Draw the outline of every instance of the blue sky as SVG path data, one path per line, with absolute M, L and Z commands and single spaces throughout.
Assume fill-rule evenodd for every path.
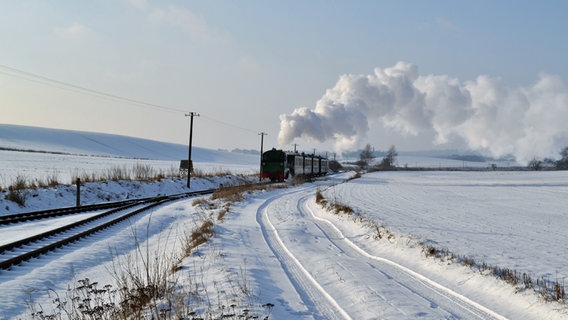
M 501 92 L 533 87 L 542 73 L 559 76 L 561 88 L 555 91 L 560 100 L 560 116 L 566 108 L 563 82 L 568 80 L 568 43 L 565 39 L 568 28 L 568 2 L 562 1 L 158 1 L 132 0 L 81 1 L 0 1 L 0 105 L 3 123 L 114 133 L 186 144 L 189 125 L 184 113 L 194 111 L 202 115 L 194 121 L 194 144 L 212 149 L 259 148 L 259 132 L 266 132 L 265 147 L 277 146 L 282 115 L 289 115 L 300 107 L 313 109 L 329 88 L 334 88 L 342 74 L 373 75 L 375 68 L 388 69 L 403 61 L 416 66 L 420 76 L 444 75 L 461 83 L 462 87 L 484 74 L 498 80 Z M 369 128 L 349 147 L 354 148 L 369 143 L 381 150 L 395 144 L 399 150 L 466 147 L 498 154 L 516 150 L 489 148 L 482 139 L 472 138 L 472 125 L 454 132 L 449 128 L 440 129 L 450 139 L 442 144 L 438 128 L 414 132 L 381 118 L 369 119 Z M 321 141 L 300 132 L 287 146 L 295 142 L 303 149 L 333 150 L 334 136 Z M 559 129 L 543 139 L 555 140 L 542 152 L 546 155 L 563 143 L 567 133 Z M 85 91 L 80 88 L 145 102 L 156 106 L 143 105 Z

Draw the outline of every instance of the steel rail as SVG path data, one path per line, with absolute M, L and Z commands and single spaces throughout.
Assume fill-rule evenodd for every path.
M 102 210 L 121 206 L 138 201 L 142 201 L 145 199 L 132 199 L 128 200 L 115 202 L 95 204 L 79 206 L 58 208 L 14 214 L 8 215 L 0 215 L 0 225 L 6 225 L 14 223 L 18 223 L 50 218 L 98 210 Z
M 42 247 L 2 261 L 0 261 L 0 270 L 6 270 L 11 267 L 71 243 L 123 221 L 137 214 L 164 203 L 188 197 L 211 194 L 222 189 L 238 188 L 243 186 L 231 186 L 225 187 L 171 195 L 140 199 L 135 199 L 108 204 L 90 205 L 88 211 L 117 206 L 118 207 L 94 216 L 36 235 L 7 244 L 0 246 L 0 254 L 53 236 L 70 230 L 74 228 L 100 219 L 123 210 L 127 210 L 133 207 L 147 203 L 149 204 L 94 227 L 65 238 Z M 40 216 L 50 210 L 35 212 Z M 253 183 L 252 185 L 258 185 L 263 183 Z M 35 219 L 42 219 L 47 217 L 41 217 Z M 61 208 L 64 212 L 67 208 Z
M 56 249 L 64 246 L 102 230 L 125 220 L 135 215 L 165 202 L 175 200 L 173 199 L 166 199 L 153 203 L 152 203 L 142 208 L 137 209 L 119 217 L 89 229 L 42 247 L 8 259 L 0 262 L 0 269 L 4 270 L 8 269 L 12 266 L 17 265 L 23 262 L 47 253 Z
M 11 258 L 0 261 L 0 270 L 6 270 L 13 266 L 71 243 L 123 221 L 137 214 L 164 203 L 187 197 L 210 194 L 218 189 L 210 189 L 201 191 L 179 194 L 168 196 L 161 196 L 131 203 L 105 212 L 89 218 L 85 219 L 39 234 L 7 244 L 0 247 L 0 254 L 39 241 L 70 230 L 79 226 L 95 221 L 123 210 L 127 210 L 133 207 L 147 203 L 149 204 L 94 227 L 70 236 L 63 239 Z
M 82 225 L 92 222 L 110 215 L 137 205 L 140 203 L 135 203 L 133 204 L 128 204 L 102 213 L 97 215 L 68 224 L 55 229 L 44 232 L 40 234 L 35 235 L 13 242 L 0 246 L 0 254 L 31 243 L 62 233 Z
M 44 210 L 7 215 L 0 215 L 0 225 L 6 225 L 10 224 L 57 217 L 79 213 L 114 208 L 137 202 L 138 203 L 153 199 L 156 197 L 146 197 L 148 198 L 143 198 L 124 200 L 123 201 L 109 202 L 94 204 L 79 206 L 56 208 Z M 176 194 L 169 196 L 193 196 L 203 194 L 212 193 L 215 189 L 207 189 L 207 190 Z

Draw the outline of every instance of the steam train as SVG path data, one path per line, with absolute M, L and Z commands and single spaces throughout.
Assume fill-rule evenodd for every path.
M 326 175 L 329 169 L 329 160 L 323 157 L 312 154 L 285 152 L 285 151 L 273 148 L 262 154 L 261 175 L 262 178 L 268 178 L 272 181 L 282 181 L 289 178 L 291 176 L 303 176 L 310 177 Z

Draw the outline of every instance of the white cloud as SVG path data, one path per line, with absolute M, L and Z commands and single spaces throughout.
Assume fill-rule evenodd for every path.
M 57 28 L 56 31 L 57 34 L 62 37 L 74 39 L 81 39 L 86 37 L 93 33 L 93 31 L 89 28 L 79 23 L 75 22 L 71 26 L 63 28 Z
M 249 72 L 254 72 L 258 71 L 262 68 L 261 67 L 257 61 L 250 57 L 242 57 L 238 62 L 237 66 L 239 70 Z
M 150 15 L 150 20 L 155 23 L 167 25 L 181 30 L 191 36 L 192 38 L 205 43 L 222 43 L 228 40 L 226 36 L 208 24 L 205 19 L 189 10 L 175 6 L 169 6 L 166 8 L 158 8 L 153 10 Z
M 128 3 L 137 9 L 141 10 L 145 10 L 148 6 L 148 4 L 147 0 L 127 0 Z
M 436 20 L 436 25 L 442 29 L 453 33 L 457 33 L 461 32 L 461 30 L 458 25 L 457 25 L 451 21 L 445 18 L 438 17 Z

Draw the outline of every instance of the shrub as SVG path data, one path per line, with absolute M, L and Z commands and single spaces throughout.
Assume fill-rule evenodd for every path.
M 210 220 L 205 220 L 202 225 L 194 229 L 189 237 L 186 242 L 186 251 L 187 255 L 191 250 L 206 242 L 208 238 L 210 238 L 214 233 L 213 228 L 214 230 L 214 223 Z
M 565 297 L 565 289 L 563 284 L 561 284 L 557 281 L 554 285 L 554 300 L 559 301 L 564 301 Z
M 136 163 L 133 168 L 132 170 L 134 179 L 140 181 L 148 181 L 153 180 L 156 176 L 154 172 L 154 169 L 148 164 L 146 164 Z
M 64 297 L 60 297 L 54 290 L 47 291 L 52 302 L 51 310 L 32 303 L 27 303 L 30 310 L 31 319 L 47 320 L 56 319 L 126 319 L 123 317 L 118 317 L 119 313 L 119 305 L 116 300 L 118 296 L 116 289 L 113 289 L 111 285 L 106 285 L 101 289 L 98 288 L 98 283 L 92 282 L 87 278 L 78 281 L 79 286 L 76 284 L 68 289 Z
M 315 201 L 323 207 L 326 208 L 326 207 L 334 211 L 335 214 L 338 214 L 342 212 L 348 214 L 352 214 L 354 211 L 351 207 L 336 200 L 329 202 L 324 197 L 322 192 L 318 189 L 315 196 L 316 197 Z
M 241 201 L 244 199 L 243 193 L 247 191 L 252 190 L 253 187 L 247 186 L 231 186 L 227 187 L 222 187 L 217 190 L 212 194 L 211 199 L 212 200 L 220 199 L 224 199 L 228 201 L 232 201 L 236 202 Z
M 326 201 L 321 190 L 319 188 L 316 192 L 316 200 L 315 198 L 316 203 L 321 205 L 324 206 L 325 206 L 327 202 Z
M 219 212 L 217 218 L 218 221 L 223 221 L 226 214 L 229 212 L 230 208 L 230 204 L 226 204 Z
M 485 262 L 477 263 L 474 258 L 458 256 L 452 253 L 447 249 L 441 250 L 436 247 L 430 245 L 422 244 L 423 251 L 427 257 L 433 257 L 439 259 L 448 259 L 452 260 L 456 259 L 464 265 L 471 268 L 475 267 L 481 272 L 489 270 L 492 275 L 515 287 L 522 286 L 526 289 L 532 289 L 539 293 L 541 297 L 544 301 L 552 301 L 565 302 L 565 285 L 557 280 L 553 282 L 543 277 L 537 279 L 535 283 L 530 275 L 526 273 L 521 273 L 515 270 L 491 265 Z
M 16 203 L 17 204 L 22 207 L 25 206 L 25 202 L 26 198 L 24 190 L 17 190 L 9 189 L 9 190 L 5 198 L 5 199 Z
M 197 198 L 192 201 L 192 206 L 196 206 L 204 204 L 208 202 L 207 198 L 201 197 L 203 198 Z
M 362 176 L 360 171 L 356 171 L 355 175 L 354 175 L 347 180 L 352 180 L 357 179 L 362 177 Z
M 22 176 L 23 175 L 18 175 L 13 182 L 9 187 L 9 190 L 15 191 L 19 191 L 24 190 L 28 187 L 28 185 L 26 181 L 26 177 Z
M 228 186 L 222 187 L 216 190 L 211 196 L 211 200 L 222 199 L 229 201 L 234 202 L 243 201 L 245 193 L 260 190 L 272 189 L 277 188 L 283 188 L 286 186 L 278 185 L 267 185 L 247 184 L 242 185 Z
M 12 201 L 19 205 L 23 207 L 25 205 L 26 195 L 26 190 L 28 187 L 25 176 L 19 175 L 15 179 L 13 183 L 8 187 L 8 192 L 5 198 L 7 200 Z
M 119 166 L 114 166 L 106 170 L 106 172 L 104 176 L 104 180 L 110 180 L 114 181 L 125 180 L 129 180 L 130 176 L 126 167 L 124 165 L 123 167 Z
M 59 180 L 56 172 L 54 172 L 49 176 L 47 178 L 47 186 L 50 187 L 55 187 L 59 185 Z
M 337 202 L 335 202 L 331 204 L 331 206 L 334 210 L 335 213 L 338 214 L 342 212 L 346 214 L 351 214 L 353 213 L 353 209 L 347 205 Z

